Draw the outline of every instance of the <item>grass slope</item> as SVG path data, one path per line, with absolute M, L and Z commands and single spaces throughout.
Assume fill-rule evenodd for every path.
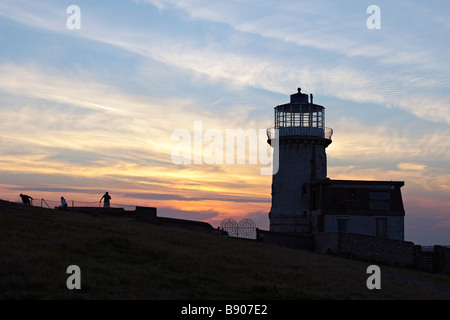
M 267 245 L 258 243 L 177 229 L 168 228 L 96 214 L 79 213 L 28 207 L 0 200 L 0 299 L 331 299 L 450 299 L 450 277 L 446 275 L 427 274 L 408 269 L 381 266 L 381 290 L 368 290 L 366 286 L 368 263 Z M 65 274 L 68 266 L 75 264 L 81 268 L 81 290 L 67 290 L 66 281 L 70 274 Z

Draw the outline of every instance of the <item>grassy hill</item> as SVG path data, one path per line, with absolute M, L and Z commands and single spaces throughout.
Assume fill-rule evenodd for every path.
M 253 241 L 228 238 L 215 235 L 153 225 L 100 214 L 93 214 L 25 207 L 20 204 L 0 201 L 0 299 L 240 299 L 450 299 L 450 276 L 424 273 L 409 269 L 381 266 L 381 290 L 369 290 L 366 286 L 367 275 L 366 270 L 370 263 L 261 244 Z M 68 290 L 66 286 L 67 275 L 66 270 L 69 265 L 78 265 L 81 269 L 81 290 Z

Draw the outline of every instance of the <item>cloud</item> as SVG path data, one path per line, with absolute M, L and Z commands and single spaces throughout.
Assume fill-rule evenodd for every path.
M 148 118 L 149 109 L 155 115 L 163 115 L 168 108 L 172 108 L 173 112 L 181 111 L 190 102 L 179 98 L 159 100 L 138 97 L 122 93 L 115 88 L 91 80 L 82 76 L 75 77 L 60 75 L 49 70 L 43 71 L 33 66 L 0 65 L 0 69 L 4 76 L 0 82 L 0 90 L 12 95 L 11 99 L 3 100 L 0 110 L 5 137 L 18 140 L 24 142 L 30 134 L 34 136 L 33 143 L 46 147 L 65 148 L 96 151 L 126 145 L 128 150 L 139 149 L 148 149 L 152 146 L 146 142 L 162 137 L 169 141 L 171 129 L 185 125 L 186 117 L 183 119 L 159 117 Z M 196 117 L 191 115 L 192 122 Z M 168 150 L 161 145 L 162 150 Z
M 270 5 L 266 3 L 254 5 L 238 1 L 215 3 L 201 1 L 159 2 L 150 1 L 154 5 L 165 10 L 185 10 L 192 18 L 230 25 L 235 31 L 227 34 L 227 41 L 211 37 L 206 43 L 194 33 L 186 33 L 184 37 L 171 37 L 169 31 L 154 30 L 151 25 L 142 33 L 137 33 L 125 25 L 114 32 L 110 32 L 109 21 L 100 18 L 91 23 L 87 31 L 67 35 L 96 41 L 184 70 L 239 88 L 249 86 L 283 94 L 300 83 L 310 91 L 358 102 L 369 102 L 399 108 L 427 120 L 450 123 L 450 97 L 447 89 L 450 85 L 444 62 L 441 57 L 442 67 L 433 67 L 438 62 L 422 51 L 425 46 L 421 45 L 418 50 L 415 39 L 408 39 L 407 49 L 401 48 L 398 39 L 402 34 L 383 32 L 383 40 L 378 43 L 370 43 L 370 38 L 358 27 L 355 38 L 349 37 L 357 22 L 341 23 L 343 18 L 362 19 L 357 13 L 358 6 L 341 8 L 335 5 L 322 5 L 300 6 L 293 4 Z M 23 18 L 22 10 L 7 8 L 22 22 L 53 30 L 51 26 Z M 390 5 L 390 10 L 399 12 L 403 10 L 402 6 Z M 111 107 L 100 104 L 85 103 L 86 107 Z M 178 26 L 189 26 L 189 21 L 178 20 Z M 330 26 L 338 26 L 331 38 L 329 30 Z M 256 41 L 252 35 L 264 37 L 267 41 Z M 306 27 L 312 32 L 298 32 Z M 404 64 L 415 73 L 406 72 Z M 307 55 L 304 48 L 310 48 L 311 52 Z M 89 13 L 92 17 L 96 16 L 96 11 Z M 326 18 L 327 23 L 321 23 L 321 19 Z M 433 71 L 426 70 L 429 65 Z M 297 18 L 304 15 L 304 19 Z M 379 57 L 373 55 L 378 52 Z M 418 57 L 412 58 L 417 53 Z
M 68 16 L 66 12 L 68 5 L 66 7 L 49 2 L 44 3 L 40 2 L 25 0 L 18 0 L 14 1 L 2 1 L 0 4 L 0 15 L 7 19 L 11 19 L 29 26 L 34 26 L 39 28 L 52 30 L 61 32 L 67 29 L 66 24 L 66 20 Z
M 373 164 L 391 164 L 391 169 L 403 163 L 418 163 L 431 167 L 435 166 L 435 159 L 450 161 L 450 140 L 441 138 L 450 135 L 450 129 L 446 126 L 425 126 L 425 122 L 419 122 L 424 128 L 417 129 L 416 121 L 402 115 L 393 117 L 393 119 L 382 119 L 377 123 L 376 117 L 371 123 L 354 117 L 341 117 L 337 119 L 328 120 L 328 124 L 334 128 L 333 142 L 327 149 L 330 160 L 339 163 L 345 162 L 354 164 L 367 162 Z
M 164 8 L 165 7 L 164 2 L 164 0 L 130 0 L 133 2 L 137 4 L 141 4 L 146 3 L 150 4 L 156 7 L 160 10 Z
M 171 207 L 193 211 L 223 210 L 232 214 L 247 210 L 243 204 L 253 207 L 267 207 L 269 199 L 265 194 L 261 197 L 260 181 L 267 178 L 259 176 L 258 166 L 234 165 L 217 167 L 205 165 L 187 166 L 176 166 L 171 162 L 170 153 L 173 144 L 170 140 L 170 132 L 177 126 L 189 129 L 199 114 L 184 110 L 193 102 L 184 99 L 172 98 L 161 100 L 127 94 L 110 85 L 95 81 L 81 72 L 75 76 L 68 76 L 51 68 L 44 71 L 36 65 L 20 66 L 14 64 L 0 65 L 0 69 L 10 81 L 0 81 L 0 90 L 4 92 L 6 98 L 2 100 L 0 123 L 4 130 L 0 147 L 3 155 L 0 161 L 2 168 L 0 172 L 9 181 L 20 185 L 13 188 L 6 187 L 6 194 L 14 195 L 16 190 L 27 190 L 55 202 L 62 192 L 85 201 L 95 201 L 99 190 L 109 190 L 116 194 L 116 203 L 151 203 L 163 208 Z M 221 128 L 223 119 L 210 118 L 205 123 L 205 129 L 212 127 Z M 165 115 L 167 108 L 180 117 L 154 117 L 148 121 L 149 110 L 156 115 Z M 245 188 L 246 192 L 230 192 L 232 188 Z M 99 108 L 98 105 L 107 106 L 112 108 Z
M 172 218 L 189 220 L 200 221 L 208 221 L 215 218 L 219 215 L 219 213 L 213 210 L 201 211 L 196 212 L 166 208 L 161 208 L 163 209 L 158 209 L 158 216 Z
M 210 200 L 227 202 L 242 203 L 269 203 L 271 199 L 265 198 L 252 198 L 245 195 L 238 195 L 225 197 L 222 195 L 216 195 L 213 193 L 204 194 L 203 197 L 195 197 L 195 192 L 190 191 L 188 196 L 182 196 L 178 194 L 147 193 L 127 193 L 123 196 L 136 199 L 159 200 L 172 200 L 193 201 L 197 201 Z
M 422 164 L 412 163 L 401 163 L 397 165 L 400 170 L 413 171 L 421 171 L 427 168 L 426 167 L 426 166 Z
M 285 42 L 295 44 L 297 48 L 310 47 L 321 56 L 320 51 L 324 49 L 333 53 L 331 61 L 342 61 L 342 56 L 361 56 L 372 60 L 353 59 L 361 64 L 339 63 L 339 67 L 328 65 L 325 59 L 314 59 L 302 57 L 302 64 L 296 64 L 290 55 L 284 56 L 283 61 L 266 60 L 252 53 L 247 59 L 240 49 L 240 57 L 235 57 L 225 49 L 219 54 L 209 51 L 205 56 L 201 50 L 194 51 L 190 48 L 183 47 L 184 58 L 167 60 L 180 62 L 178 67 L 186 67 L 199 73 L 204 72 L 210 76 L 226 78 L 230 81 L 282 92 L 300 82 L 304 83 L 313 91 L 359 102 L 371 102 L 398 107 L 422 118 L 437 122 L 444 121 L 450 124 L 448 90 L 450 83 L 446 70 L 447 58 L 437 57 L 431 47 L 417 44 L 427 42 L 428 36 L 412 37 L 410 29 L 383 33 L 383 41 L 370 42 L 372 38 L 355 26 L 362 17 L 356 14 L 356 10 L 365 8 L 356 5 L 340 8 L 341 4 L 329 6 L 285 4 L 276 5 L 263 3 L 255 6 L 241 1 L 231 1 L 224 3 L 214 3 L 202 1 L 166 1 L 173 6 L 186 11 L 192 18 L 217 23 L 225 23 L 240 32 L 253 33 L 268 39 L 269 43 L 278 46 Z M 402 12 L 406 9 L 400 5 L 389 4 L 384 7 L 391 12 Z M 409 14 L 413 16 L 424 8 L 407 7 L 415 11 Z M 280 88 L 278 80 L 270 80 L 283 78 L 285 85 Z M 266 72 L 269 65 L 272 73 L 270 79 Z M 292 80 L 290 70 L 298 70 Z M 439 96 L 438 98 L 430 98 L 426 92 Z M 349 17 L 355 20 L 350 24 L 346 23 Z M 239 71 L 239 79 L 234 70 L 235 65 Z M 265 55 L 270 55 L 273 50 L 265 50 Z M 326 19 L 326 24 L 320 24 L 321 19 Z M 207 61 L 206 66 L 196 61 Z M 404 71 L 414 69 L 415 74 Z M 436 30 L 428 30 L 432 34 L 436 34 Z M 298 32 L 305 29 L 312 32 Z M 421 73 L 422 77 L 417 77 L 417 72 Z M 398 38 L 404 39 L 400 44 Z M 329 32 L 332 25 L 333 33 Z M 409 65 L 407 69 L 403 65 Z
M 383 34 L 383 41 L 373 41 L 373 37 L 366 31 L 366 7 L 357 1 L 350 1 L 345 4 L 330 2 L 318 3 L 314 1 L 307 1 L 300 4 L 294 1 L 273 2 L 261 1 L 256 4 L 243 1 L 212 2 L 208 1 L 176 1 L 170 0 L 165 2 L 166 9 L 180 9 L 186 12 L 192 19 L 204 20 L 228 25 L 237 31 L 255 34 L 264 38 L 277 40 L 287 43 L 292 43 L 298 46 L 335 52 L 348 56 L 378 57 L 384 59 L 389 59 L 388 63 L 406 63 L 408 59 L 421 64 L 425 60 L 433 61 L 421 50 L 410 50 L 418 40 L 417 32 L 414 37 L 410 37 L 411 31 L 402 27 L 395 29 Z M 395 15 L 401 14 L 414 19 L 425 10 L 432 11 L 427 7 L 408 4 L 395 4 L 386 2 L 380 5 L 383 13 Z M 433 11 L 428 18 L 441 22 L 445 16 L 439 11 Z M 436 35 L 436 28 L 432 29 L 425 24 L 423 26 L 426 31 L 433 31 Z M 403 43 L 398 43 L 398 38 L 403 38 Z M 424 38 L 421 34 L 419 39 L 423 42 Z M 153 1 L 140 1 L 153 4 Z
M 28 185 L 27 190 L 30 191 L 38 191 L 56 193 L 66 194 L 67 193 L 86 193 L 99 195 L 97 194 L 101 194 L 105 191 L 102 189 L 94 189 L 80 188 L 58 187 L 29 187 Z M 19 191 L 23 189 L 22 187 L 11 187 L 8 189 Z

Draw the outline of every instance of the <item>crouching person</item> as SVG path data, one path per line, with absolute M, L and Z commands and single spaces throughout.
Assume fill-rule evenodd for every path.
M 63 210 L 66 210 L 68 206 L 66 201 L 64 197 L 61 197 L 61 206 L 59 208 Z

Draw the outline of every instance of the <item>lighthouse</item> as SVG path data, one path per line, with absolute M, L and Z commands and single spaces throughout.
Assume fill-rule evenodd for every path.
M 278 232 L 311 233 L 314 221 L 312 215 L 314 202 L 312 198 L 311 185 L 318 180 L 325 180 L 327 176 L 327 164 L 326 149 L 331 143 L 332 129 L 325 127 L 325 107 L 313 103 L 313 96 L 301 92 L 301 88 L 298 88 L 298 92 L 290 96 L 290 102 L 274 107 L 274 127 L 267 129 L 268 142 L 274 149 L 274 157 L 278 157 L 278 171 L 273 175 L 272 184 L 272 203 L 269 215 L 270 225 L 270 231 Z
M 404 219 L 405 213 L 401 191 L 404 181 L 342 180 L 335 180 L 327 177 L 327 162 L 326 149 L 331 143 L 333 130 L 325 126 L 325 107 L 313 103 L 313 96 L 302 93 L 300 87 L 297 93 L 291 95 L 289 103 L 279 105 L 274 108 L 274 127 L 267 129 L 268 142 L 273 148 L 274 163 L 278 162 L 278 170 L 273 170 L 272 187 L 272 205 L 269 213 L 270 231 L 275 232 L 309 235 L 321 233 L 352 233 L 387 239 L 404 240 Z

